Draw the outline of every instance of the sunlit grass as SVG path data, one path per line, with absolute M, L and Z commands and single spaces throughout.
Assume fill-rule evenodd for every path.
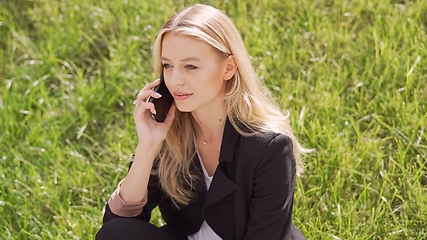
M 294 221 L 309 239 L 427 239 L 427 57 L 427 4 L 426 0 L 410 1 L 353 1 L 305 0 L 291 1 L 265 0 L 237 1 L 205 1 L 225 10 L 241 31 L 258 73 L 284 110 L 289 110 L 296 134 L 306 146 L 317 150 L 305 158 L 306 171 L 298 182 L 295 196 Z M 132 116 L 132 102 L 138 90 L 154 78 L 151 60 L 151 47 L 157 30 L 171 14 L 189 1 L 67 1 L 19 1 L 4 0 L 0 5 L 0 239 L 91 239 L 100 226 L 103 207 L 118 181 L 126 175 L 128 159 L 136 144 Z

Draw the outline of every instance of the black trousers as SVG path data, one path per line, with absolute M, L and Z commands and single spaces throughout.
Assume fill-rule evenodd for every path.
M 163 229 L 156 226 L 147 222 L 132 218 L 114 218 L 103 224 L 103 225 L 96 235 L 96 240 L 160 240 L 181 240 L 187 238 L 180 238 L 173 235 L 169 233 Z
M 105 223 L 101 228 L 96 235 L 96 240 L 184 240 L 188 237 L 178 237 L 173 235 L 167 231 L 163 228 L 160 228 L 148 222 L 132 218 L 114 218 Z M 288 239 L 297 240 L 302 240 L 306 238 L 304 236 L 299 229 L 292 225 L 291 228 L 291 235 Z

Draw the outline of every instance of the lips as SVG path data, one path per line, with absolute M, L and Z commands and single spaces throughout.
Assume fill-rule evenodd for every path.
M 173 95 L 174 99 L 178 101 L 184 100 L 187 99 L 193 95 L 189 93 L 179 92 L 174 92 Z

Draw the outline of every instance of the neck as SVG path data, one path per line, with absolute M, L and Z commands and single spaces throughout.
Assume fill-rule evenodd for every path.
M 196 137 L 199 141 L 204 142 L 204 144 L 208 143 L 213 140 L 222 139 L 222 136 L 227 117 L 225 110 L 223 113 L 215 112 L 217 113 L 203 114 L 192 114 L 195 121 L 195 125 Z

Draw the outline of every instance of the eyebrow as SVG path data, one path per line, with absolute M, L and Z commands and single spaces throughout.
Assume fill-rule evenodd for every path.
M 199 58 L 194 56 L 195 57 L 190 57 L 180 60 L 180 62 L 193 61 L 201 61 Z M 161 60 L 170 61 L 168 58 L 162 56 L 161 59 Z

